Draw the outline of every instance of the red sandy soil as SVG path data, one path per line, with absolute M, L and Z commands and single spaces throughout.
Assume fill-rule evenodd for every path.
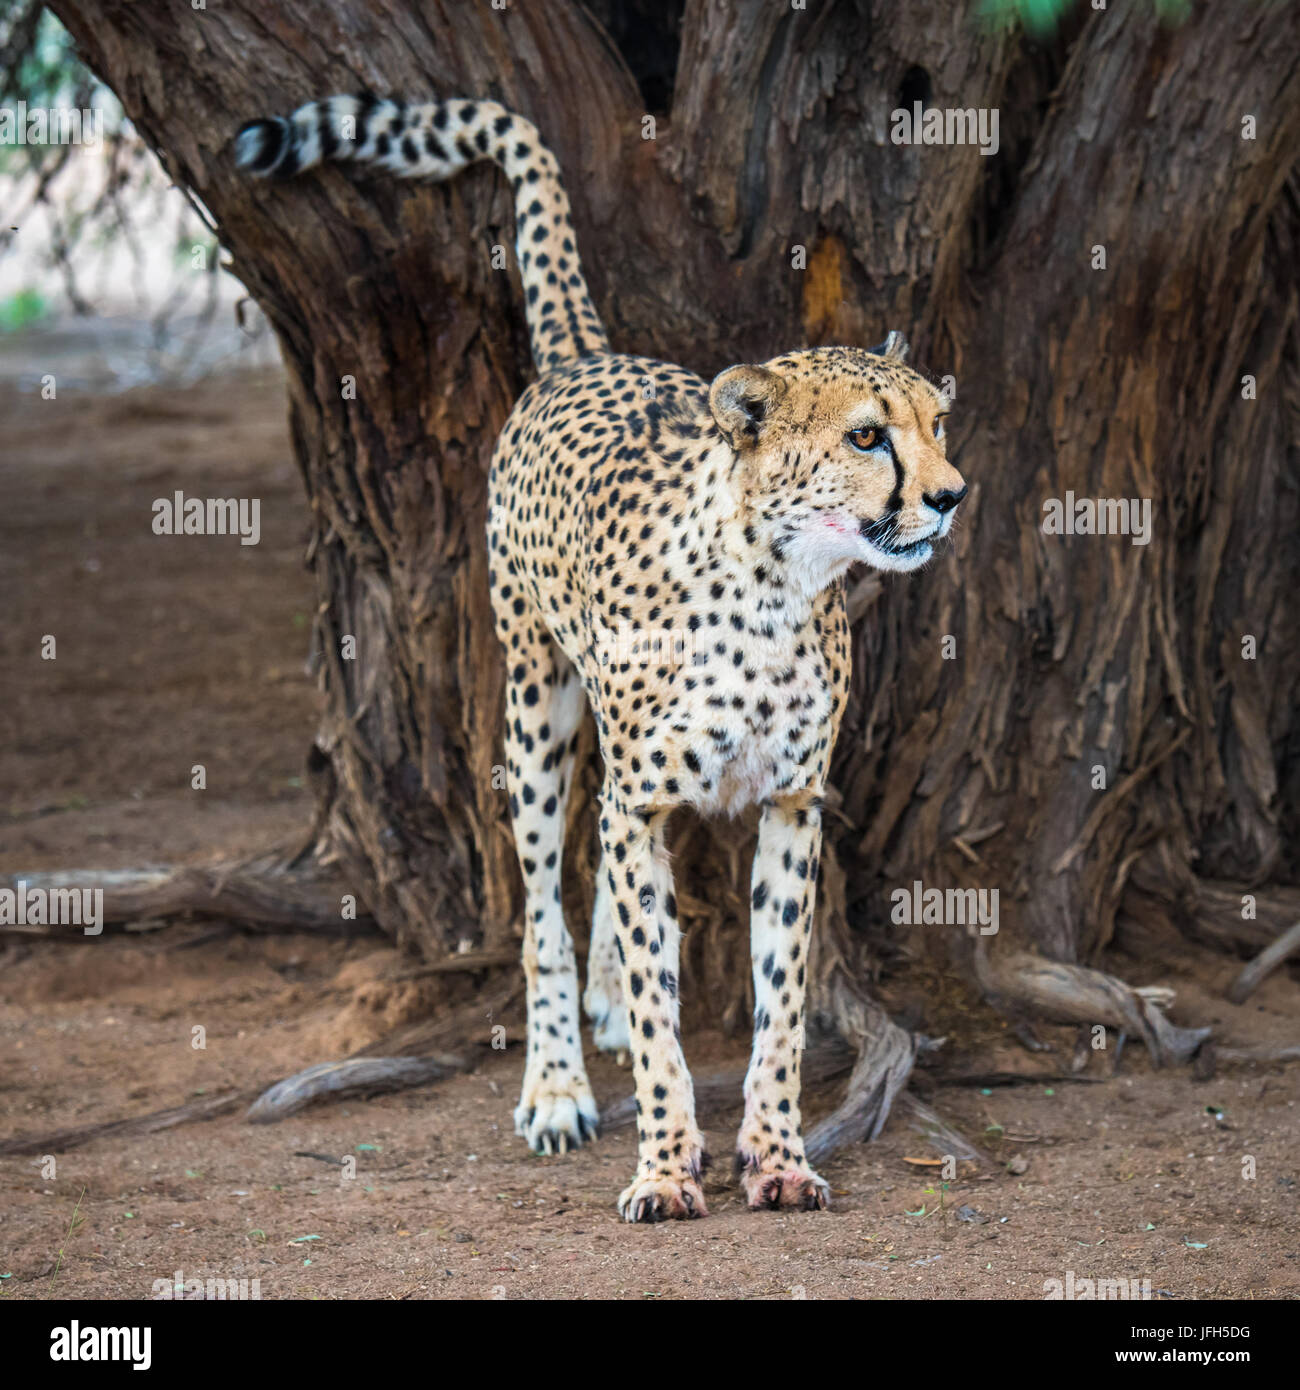
M 748 1213 L 726 1171 L 740 1104 L 703 1118 L 718 1165 L 707 1186 L 708 1220 L 628 1228 L 613 1207 L 633 1168 L 634 1135 L 627 1127 L 566 1158 L 534 1158 L 511 1131 L 520 1049 L 492 1052 L 489 1018 L 464 1045 L 478 1069 L 429 1088 L 310 1109 L 270 1127 L 249 1126 L 239 1113 L 146 1136 L 102 1138 L 52 1157 L 0 1157 L 0 1299 L 151 1299 L 158 1279 L 258 1279 L 261 1298 L 1042 1298 L 1047 1279 L 1130 1278 L 1167 1297 L 1293 1298 L 1300 1295 L 1300 1117 L 1294 1068 L 1244 1067 L 1200 1083 L 1186 1070 L 1155 1072 L 1132 1043 L 1115 1078 L 1107 1053 L 1093 1059 L 1082 1082 L 1043 1081 L 1015 1087 L 931 1086 L 929 1101 L 988 1155 L 945 1186 L 931 1180 L 926 1143 L 898 1113 L 877 1143 L 841 1151 L 825 1168 L 835 1199 L 829 1213 Z M 271 373 L 92 399 L 0 395 L 0 589 L 6 596 L 0 655 L 8 729 L 0 759 L 0 872 L 204 861 L 258 850 L 305 831 L 312 810 L 300 778 L 317 700 L 304 668 L 313 595 L 302 562 L 305 510 L 287 446 L 282 383 Z M 135 1115 L 283 1076 L 371 1041 L 428 1006 L 405 961 L 379 941 L 255 935 L 211 920 L 66 944 L 0 935 L 0 1139 Z M 1294 1036 L 1300 988 L 1280 971 L 1241 1009 L 1221 999 L 1237 963 L 1190 949 L 1178 962 L 1111 962 L 1128 979 L 1177 987 L 1176 1019 L 1242 1042 Z M 922 1027 L 955 1036 L 949 1065 L 1065 1071 L 1073 1033 L 1046 1029 L 1059 1051 L 1030 1061 L 949 982 L 937 982 Z M 179 487 L 189 495 L 261 497 L 262 542 L 154 536 L 150 503 Z M 685 1047 L 696 1074 L 744 1066 L 745 1039 L 691 1033 Z M 602 1104 L 628 1092 L 628 1074 L 598 1055 L 590 1068 Z M 206 765 L 207 790 L 190 790 L 192 764 Z M 57 636 L 57 660 L 39 659 L 43 635 Z M 812 1098 L 814 1120 L 836 1097 Z

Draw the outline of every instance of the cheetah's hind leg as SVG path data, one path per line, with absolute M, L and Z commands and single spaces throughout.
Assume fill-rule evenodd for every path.
M 577 732 L 586 701 L 580 679 L 539 621 L 515 620 L 503 636 L 507 658 L 507 777 L 516 844 L 524 879 L 526 924 L 523 954 L 527 1002 L 527 1057 L 520 1101 L 514 1114 L 516 1132 L 539 1154 L 563 1153 L 597 1136 L 598 1111 L 585 1071 L 580 1033 L 579 986 L 573 944 L 561 906 L 561 873 L 566 805 L 571 785 Z
M 587 966 L 587 984 L 583 1002 L 593 1026 L 593 1040 L 599 1049 L 614 1053 L 620 1065 L 626 1062 L 631 1052 L 628 1015 L 622 988 L 622 970 L 615 937 L 614 909 L 609 886 L 609 874 L 602 859 L 598 874 Z

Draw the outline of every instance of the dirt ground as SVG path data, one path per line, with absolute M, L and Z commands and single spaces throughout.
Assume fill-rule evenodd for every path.
M 238 1114 L 144 1136 L 103 1138 L 63 1153 L 0 1157 L 0 1299 L 154 1298 L 157 1280 L 256 1280 L 260 1298 L 1042 1298 L 1047 1279 L 1147 1279 L 1157 1297 L 1259 1299 L 1300 1297 L 1300 1120 L 1295 1069 L 1244 1067 L 1200 1083 L 1187 1071 L 1153 1072 L 1134 1043 L 1113 1078 L 1111 1055 L 1098 1054 L 1078 1081 L 930 1086 L 927 1099 L 988 1155 L 945 1186 L 933 1179 L 926 1142 L 897 1114 L 877 1143 L 840 1152 L 824 1169 L 835 1195 L 830 1213 L 750 1214 L 740 1205 L 725 1165 L 740 1105 L 703 1117 L 718 1167 L 707 1183 L 708 1221 L 624 1227 L 613 1206 L 633 1167 L 634 1132 L 616 1129 L 577 1155 L 533 1158 L 511 1130 L 521 1053 L 491 1050 L 486 1015 L 473 1072 L 422 1090 L 306 1110 L 276 1126 L 252 1127 Z M 0 755 L 0 872 L 190 862 L 254 851 L 302 832 L 311 812 L 301 775 L 317 698 L 304 668 L 312 597 L 302 561 L 305 510 L 287 446 L 282 384 L 272 373 L 111 397 L 41 400 L 0 387 L 0 593 L 0 689 L 8 724 Z M 279 1077 L 360 1046 L 420 1012 L 422 994 L 398 978 L 410 965 L 378 941 L 252 935 L 210 920 L 62 945 L 0 934 L 0 1140 L 147 1112 Z M 1176 986 L 1175 1019 L 1244 1042 L 1294 1035 L 1300 988 L 1281 971 L 1241 1009 L 1222 1002 L 1234 962 L 1191 953 L 1182 961 L 1117 964 L 1125 978 Z M 154 536 L 150 503 L 180 488 L 188 495 L 260 497 L 262 542 Z M 977 1010 L 951 1046 L 986 1070 L 1027 1062 Z M 745 1039 L 690 1033 L 685 1048 L 696 1074 L 744 1065 Z M 941 982 L 920 1003 L 925 1031 L 954 1034 L 950 989 Z M 597 1055 L 591 1077 L 602 1105 L 628 1092 L 629 1074 Z M 1064 1071 L 1074 1035 L 1047 1032 L 1059 1050 L 1029 1065 Z M 190 789 L 196 763 L 206 767 L 206 790 Z M 45 636 L 57 638 L 56 660 L 40 659 Z M 823 1094 L 809 1106 L 813 1120 L 836 1099 Z

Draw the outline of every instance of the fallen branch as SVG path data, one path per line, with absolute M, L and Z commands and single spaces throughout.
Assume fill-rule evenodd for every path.
M 243 1090 L 201 1100 L 135 1117 L 17 1137 L 0 1143 L 0 1155 L 61 1153 L 99 1138 L 131 1136 L 156 1132 L 187 1123 L 214 1119 L 238 1109 L 257 1097 L 260 1087 Z
M 466 1069 L 466 1062 L 457 1056 L 442 1055 L 435 1057 L 369 1057 L 317 1064 L 279 1082 L 263 1092 L 249 1108 L 245 1118 L 252 1123 L 262 1124 L 276 1122 L 323 1098 L 336 1100 L 360 1094 L 370 1095 L 421 1086 Z
M 102 923 L 117 924 L 195 915 L 226 917 L 253 927 L 291 930 L 337 936 L 379 935 L 379 927 L 360 906 L 355 920 L 342 918 L 343 882 L 313 865 L 290 868 L 278 854 L 234 864 L 123 870 L 81 870 L 0 875 L 0 889 L 48 894 L 68 890 L 102 891 Z M 81 942 L 88 938 L 81 926 L 34 924 L 4 924 L 0 931 Z
M 1209 1080 L 1215 1075 L 1220 1063 L 1280 1063 L 1300 1061 L 1300 1043 L 1279 1045 L 1273 1044 L 1234 1046 L 1224 1046 L 1210 1043 L 1201 1049 L 1196 1058 L 1195 1075 L 1198 1080 Z
M 130 1136 L 158 1131 L 191 1122 L 208 1120 L 255 1104 L 266 1092 L 296 1079 L 292 1077 L 276 1082 L 262 1082 L 239 1091 L 133 1117 L 19 1137 L 0 1143 L 0 1154 L 62 1153 L 101 1137 Z M 436 1022 L 426 1020 L 400 1028 L 370 1046 L 360 1049 L 345 1061 L 375 1057 L 391 1059 L 433 1053 L 441 1042 L 454 1036 L 462 1040 L 480 1019 L 504 1012 L 516 1002 L 519 987 L 516 980 L 489 996 Z M 325 1091 L 320 1094 L 340 1098 L 341 1093 Z M 423 1081 L 413 1081 L 408 1084 L 428 1084 Z
M 1174 1002 L 1173 990 L 1160 986 L 1133 988 L 1114 977 L 1094 969 L 1017 952 L 990 958 L 984 938 L 979 938 L 972 957 L 978 981 L 990 1006 L 1017 1019 L 1027 1012 L 1057 1023 L 1103 1024 L 1137 1036 L 1144 1042 L 1155 1066 L 1188 1061 L 1213 1032 L 1209 1027 L 1186 1029 L 1172 1024 L 1162 1011 Z

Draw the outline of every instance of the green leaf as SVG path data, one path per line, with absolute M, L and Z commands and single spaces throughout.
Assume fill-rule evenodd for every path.
M 48 311 L 47 303 L 37 290 L 24 288 L 0 303 L 0 332 L 16 332 L 43 318 Z

